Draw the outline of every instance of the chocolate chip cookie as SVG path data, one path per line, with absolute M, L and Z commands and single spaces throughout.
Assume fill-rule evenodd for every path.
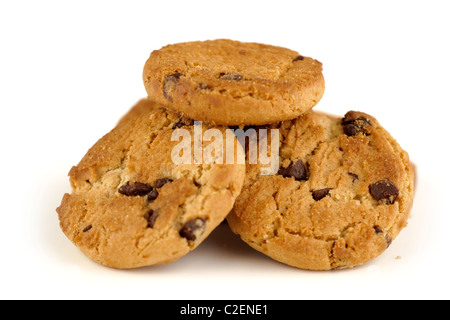
M 152 99 L 193 119 L 223 125 L 259 125 L 294 119 L 314 107 L 322 97 L 325 89 L 321 63 L 289 49 L 256 43 L 245 43 L 228 40 L 216 40 L 212 41 L 182 43 L 168 46 L 153 52 L 144 67 L 143 78 L 146 90 Z
M 296 119 L 269 126 L 280 130 L 280 169 L 277 175 L 261 176 L 261 164 L 247 165 L 247 177 L 241 194 L 227 220 L 231 229 L 253 248 L 283 263 L 299 268 L 313 270 L 329 270 L 350 268 L 366 263 L 383 253 L 406 225 L 413 202 L 414 174 L 408 155 L 374 117 L 361 112 L 348 112 L 344 119 L 311 111 Z
M 57 210 L 63 232 L 86 255 L 100 264 L 119 269 L 126 269 L 168 263 L 178 259 L 197 247 L 227 216 L 241 190 L 245 176 L 245 165 L 212 163 L 194 164 L 187 163 L 176 165 L 172 160 L 172 152 L 179 141 L 171 141 L 174 130 L 181 129 L 193 135 L 195 123 L 148 100 L 142 100 L 121 120 L 117 127 L 97 142 L 89 151 L 77 166 L 70 171 L 70 179 L 73 190 L 71 194 L 66 194 Z M 203 142 L 202 146 L 207 146 L 209 142 Z M 208 127 L 203 126 L 201 130 L 205 131 Z M 215 128 L 223 132 L 225 128 Z

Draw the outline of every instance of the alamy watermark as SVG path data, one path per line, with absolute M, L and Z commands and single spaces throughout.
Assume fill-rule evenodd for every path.
M 180 142 L 172 149 L 171 158 L 174 164 L 178 165 L 185 164 L 246 164 L 246 153 L 248 154 L 248 164 L 259 164 L 261 168 L 261 175 L 273 175 L 277 173 L 279 169 L 279 129 L 257 129 L 251 128 L 246 130 L 242 129 L 226 129 L 225 133 L 221 130 L 212 128 L 205 130 L 201 121 L 194 121 L 194 133 L 186 129 L 175 129 L 170 140 Z

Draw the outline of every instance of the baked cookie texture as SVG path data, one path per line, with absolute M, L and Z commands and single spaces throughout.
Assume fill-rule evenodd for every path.
M 407 154 L 392 137 L 373 117 L 361 112 L 348 112 L 344 119 L 312 111 L 294 120 L 263 127 L 280 129 L 280 170 L 278 176 L 260 176 L 261 165 L 247 165 L 247 177 L 241 194 L 227 220 L 231 229 L 253 248 L 280 262 L 302 269 L 315 270 L 329 270 L 350 268 L 366 263 L 383 253 L 406 225 L 413 202 L 414 184 L 414 171 Z
M 193 119 L 223 125 L 259 125 L 294 119 L 317 105 L 324 93 L 325 85 L 321 63 L 311 58 L 302 56 L 297 52 L 284 48 L 255 43 L 245 43 L 222 39 L 210 41 L 182 43 L 167 46 L 152 53 L 145 65 L 143 75 L 144 85 L 149 96 L 156 101 Z
M 197 247 L 227 216 L 241 190 L 245 176 L 245 165 L 209 164 L 187 164 L 175 165 L 171 159 L 172 148 L 180 142 L 171 140 L 173 130 L 179 128 L 187 130 L 192 134 L 194 126 L 191 121 L 148 100 L 142 100 L 121 120 L 117 127 L 97 142 L 89 151 L 77 166 L 73 167 L 69 174 L 73 192 L 65 195 L 60 206 L 57 210 L 63 232 L 86 255 L 102 265 L 120 269 L 127 269 L 172 262 L 178 259 Z

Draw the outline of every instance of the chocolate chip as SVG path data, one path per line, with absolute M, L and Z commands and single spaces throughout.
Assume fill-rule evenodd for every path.
M 85 233 L 92 229 L 93 228 L 92 225 L 89 225 L 83 229 L 83 233 Z
M 157 219 L 159 215 L 157 211 L 151 210 L 149 210 L 149 211 L 146 216 L 146 217 L 148 224 L 148 228 L 153 228 L 155 224 L 156 220 Z
M 375 229 L 375 233 L 378 234 L 383 233 L 383 231 L 379 226 L 375 226 L 374 229 Z
M 195 180 L 193 181 L 194 185 L 198 188 L 201 188 L 202 186 L 203 185 L 199 182 Z
M 185 124 L 181 121 L 180 121 L 176 123 L 175 123 L 173 127 L 172 128 L 173 130 L 176 129 L 182 128 Z
M 127 196 L 144 196 L 150 193 L 153 189 L 150 185 L 142 183 L 137 182 L 133 184 L 130 184 L 130 182 L 127 182 L 127 184 L 120 187 L 118 191 L 121 194 Z
M 244 126 L 240 126 L 234 125 L 236 126 L 229 126 L 229 130 L 230 128 L 235 134 L 236 132 L 234 131 L 241 130 L 242 130 L 244 134 L 247 130 L 253 129 L 257 130 L 256 129 L 255 127 L 250 125 Z
M 301 56 L 299 56 L 294 59 L 293 58 L 293 62 L 300 61 L 304 60 L 304 57 L 300 55 Z
M 399 190 L 390 179 L 383 179 L 369 186 L 369 189 L 370 193 L 375 200 L 379 201 L 384 200 L 389 204 L 394 204 L 399 194 Z
M 345 116 L 342 121 L 342 124 L 344 129 L 344 133 L 348 136 L 355 136 L 361 133 L 365 135 L 370 135 L 370 129 L 372 125 L 371 121 L 367 118 L 360 112 L 350 111 Z
M 186 75 L 185 74 L 178 72 L 177 72 L 166 77 L 164 83 L 164 97 L 171 102 L 173 102 L 172 95 L 176 85 L 181 77 Z
M 148 199 L 149 201 L 153 201 L 156 200 L 159 195 L 158 191 L 155 189 L 153 189 L 148 195 Z
M 206 222 L 205 220 L 201 218 L 197 218 L 186 223 L 180 231 L 180 236 L 187 239 L 189 241 L 195 241 L 204 231 L 206 226 Z
M 166 184 L 173 181 L 174 180 L 167 178 L 163 178 L 165 179 L 158 179 L 155 183 L 155 188 L 161 188 Z
M 178 128 L 181 128 L 185 126 L 189 126 L 192 125 L 192 121 L 188 119 L 182 119 L 184 118 L 180 119 L 176 122 L 172 128 L 174 130 Z
M 286 168 L 281 168 L 278 173 L 279 174 L 286 178 L 294 177 L 297 181 L 307 180 L 307 172 L 306 167 L 301 159 Z
M 352 123 L 345 126 L 344 127 L 344 133 L 348 136 L 355 136 L 359 134 L 360 133 L 367 135 L 366 133 L 367 133 L 365 128 L 364 125 L 360 125 Z
M 224 80 L 228 80 L 239 81 L 243 80 L 244 77 L 242 75 L 236 74 L 225 73 L 221 73 L 219 77 L 220 79 Z
M 388 235 L 384 238 L 386 239 L 387 247 L 388 248 L 390 247 L 393 241 L 392 237 Z
M 316 190 L 312 192 L 313 197 L 315 201 L 319 201 L 327 196 L 332 189 L 333 188 L 323 188 L 325 189 Z
M 354 183 L 356 180 L 359 180 L 359 176 L 356 174 L 349 172 L 348 171 L 348 176 L 349 174 L 350 178 L 351 176 Z

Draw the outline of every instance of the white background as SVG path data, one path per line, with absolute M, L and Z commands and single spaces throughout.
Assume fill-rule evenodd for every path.
M 233 1 L 0 1 L 0 133 L 1 141 L 0 298 L 7 299 L 449 299 L 450 281 L 449 207 L 450 191 L 448 153 L 450 66 L 449 34 L 450 29 L 448 1 Z M 64 193 L 70 191 L 67 173 L 96 141 L 113 127 L 117 121 L 136 101 L 145 96 L 141 75 L 144 63 L 152 51 L 172 42 L 226 38 L 285 46 L 323 61 L 327 90 L 317 109 L 340 115 L 351 109 L 361 110 L 375 116 L 409 153 L 418 170 L 417 196 L 410 223 L 385 254 L 372 262 L 356 269 L 337 272 L 308 272 L 285 266 L 251 250 L 223 226 L 195 251 L 175 263 L 131 271 L 117 271 L 95 264 L 81 254 L 61 233 L 55 211 Z

